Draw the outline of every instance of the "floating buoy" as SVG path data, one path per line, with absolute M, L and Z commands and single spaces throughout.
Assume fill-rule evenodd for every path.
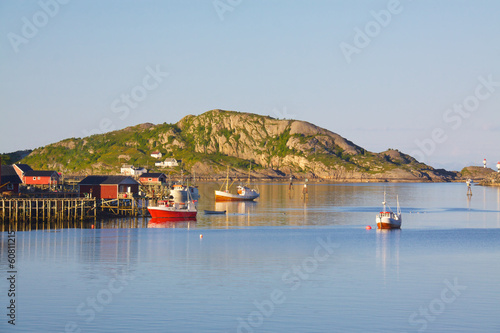
M 199 237 L 200 237 L 201 240 L 203 237 L 203 235 L 201 233 Z
M 372 228 L 370 225 L 366 226 L 365 230 L 366 229 L 367 230 L 371 230 Z
M 94 225 L 91 225 L 91 229 L 94 229 Z

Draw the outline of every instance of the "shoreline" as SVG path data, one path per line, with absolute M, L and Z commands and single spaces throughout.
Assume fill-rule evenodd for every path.
M 368 178 L 362 177 L 337 179 L 313 177 L 295 177 L 294 175 L 292 182 L 295 183 L 303 183 L 307 181 L 307 183 L 330 183 L 334 184 L 351 183 L 441 183 L 464 182 L 469 178 L 473 179 L 476 184 L 483 180 L 482 178 L 464 177 L 458 177 L 454 179 L 441 179 L 395 178 L 388 178 L 384 177 L 376 178 Z M 225 181 L 227 176 L 220 175 L 215 177 L 205 176 L 183 176 L 176 174 L 170 177 L 170 182 L 178 182 L 182 179 L 185 183 L 187 181 L 191 183 L 196 182 L 206 183 L 213 182 L 221 182 Z M 275 177 L 271 176 L 267 177 L 259 177 L 251 176 L 250 178 L 251 182 L 261 182 L 290 183 L 290 177 Z M 228 176 L 233 182 L 244 182 L 248 180 L 248 176 L 239 175 L 235 176 Z M 71 179 L 75 180 L 86 177 L 81 175 L 65 175 L 64 179 Z M 137 176 L 129 176 L 135 179 L 140 178 Z M 94 174 L 98 176 L 103 174 Z

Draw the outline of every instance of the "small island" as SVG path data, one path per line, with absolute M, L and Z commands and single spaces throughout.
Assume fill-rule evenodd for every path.
M 188 115 L 175 124 L 156 124 L 146 123 L 124 129 L 82 138 L 70 138 L 20 154 L 4 155 L 4 161 L 21 157 L 20 162 L 41 170 L 56 170 L 64 175 L 81 176 L 103 174 L 117 174 L 124 164 L 146 169 L 150 172 L 163 172 L 174 177 L 193 176 L 201 180 L 217 180 L 225 177 L 229 165 L 231 177 L 247 177 L 250 167 L 252 179 L 287 180 L 291 177 L 316 181 L 341 182 L 438 182 L 459 181 L 464 179 L 460 173 L 431 167 L 396 149 L 390 149 L 378 153 L 368 151 L 336 133 L 305 121 L 275 118 L 248 113 L 215 109 L 196 116 Z M 177 166 L 158 163 L 158 156 L 170 161 L 182 161 Z

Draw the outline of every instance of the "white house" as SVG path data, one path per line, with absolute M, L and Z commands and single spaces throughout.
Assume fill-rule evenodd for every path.
M 178 162 L 176 159 L 172 158 L 168 158 L 161 162 L 157 162 L 156 161 L 155 166 L 160 167 L 174 167 L 179 165 L 180 159 Z
M 150 155 L 150 156 L 158 159 L 162 157 L 163 156 L 161 152 L 157 151 L 153 152 Z
M 147 169 L 143 168 L 140 168 L 129 165 L 124 164 L 121 168 L 121 174 L 125 175 L 134 176 L 139 176 L 143 174 L 143 173 L 147 173 Z
M 174 167 L 179 165 L 178 161 L 176 159 L 172 158 L 167 158 L 166 160 L 165 158 L 164 165 L 167 167 Z

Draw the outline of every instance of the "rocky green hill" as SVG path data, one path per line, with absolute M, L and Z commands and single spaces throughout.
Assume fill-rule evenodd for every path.
M 18 151 L 10 153 L 4 154 L 0 154 L 1 160 L 1 164 L 3 165 L 7 165 L 14 164 L 18 162 L 27 156 L 33 151 L 31 150 L 21 150 L 23 151 Z
M 462 177 L 462 178 L 467 179 L 469 178 L 474 180 L 475 181 L 479 181 L 483 180 L 496 173 L 493 169 L 489 168 L 485 168 L 482 166 L 470 166 L 463 168 L 460 173 Z
M 146 167 L 154 171 L 158 170 L 165 171 L 154 167 L 155 158 L 150 157 L 150 152 L 158 150 L 165 156 L 183 160 L 182 168 L 188 173 L 194 172 L 198 175 L 211 175 L 224 174 L 228 164 L 234 172 L 246 173 L 251 163 L 254 177 L 281 177 L 293 175 L 298 177 L 321 178 L 339 181 L 382 180 L 431 181 L 443 181 L 452 180 L 457 174 L 436 169 L 418 162 L 412 157 L 392 149 L 379 153 L 372 153 L 349 141 L 337 134 L 304 121 L 290 120 L 281 120 L 255 114 L 218 110 L 212 110 L 197 116 L 188 115 L 177 123 L 156 125 L 147 123 L 108 133 L 95 135 L 89 137 L 68 139 L 36 149 L 22 161 L 37 169 L 54 169 L 68 174 L 97 173 L 118 173 L 122 163 Z

